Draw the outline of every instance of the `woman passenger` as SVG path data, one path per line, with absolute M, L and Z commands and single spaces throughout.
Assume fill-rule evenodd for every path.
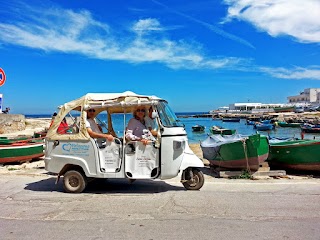
M 142 130 L 148 129 L 145 125 L 145 116 L 146 111 L 145 107 L 139 106 L 133 111 L 133 115 L 134 117 L 129 121 L 126 132 L 126 138 L 133 141 L 140 141 L 145 145 L 147 145 L 148 141 L 148 139 L 143 139 L 142 136 L 144 133 L 144 131 Z

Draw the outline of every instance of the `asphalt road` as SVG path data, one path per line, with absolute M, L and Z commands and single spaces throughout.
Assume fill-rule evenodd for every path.
M 169 181 L 137 181 L 132 184 L 125 180 L 116 180 L 100 181 L 89 185 L 86 192 L 81 194 L 68 194 L 63 192 L 62 181 L 57 185 L 54 184 L 55 178 L 51 176 L 39 175 L 14 175 L 2 174 L 0 180 L 0 239 L 69 239 L 144 239 L 148 240 L 165 239 L 268 239 L 320 239 L 320 179 L 292 180 L 287 179 L 265 180 L 254 181 L 250 180 L 236 180 L 216 179 L 206 175 L 206 185 L 199 191 L 186 191 L 177 178 Z

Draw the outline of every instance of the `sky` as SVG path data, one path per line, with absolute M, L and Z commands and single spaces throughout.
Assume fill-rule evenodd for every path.
M 320 0 L 188 0 L 120 0 L 114 1 L 92 0 L 10 0 L 0 0 L 0 66 L 6 73 L 6 82 L 0 89 L 3 96 L 3 108 L 10 107 L 12 114 L 52 114 L 58 106 L 92 92 L 117 92 L 132 91 L 139 94 L 154 95 L 166 99 L 175 112 L 206 112 L 236 102 L 287 103 L 287 97 L 297 95 L 306 88 L 320 88 Z

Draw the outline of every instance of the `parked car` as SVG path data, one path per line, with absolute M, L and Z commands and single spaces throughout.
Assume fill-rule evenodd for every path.
M 294 112 L 297 113 L 303 113 L 304 111 L 304 107 L 302 106 L 296 106 Z
M 316 106 L 309 107 L 309 111 L 312 112 L 316 111 L 320 111 L 320 106 L 318 105 Z

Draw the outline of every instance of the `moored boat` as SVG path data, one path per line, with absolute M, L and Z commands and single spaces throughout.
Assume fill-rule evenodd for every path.
M 301 127 L 302 124 L 300 123 L 295 123 L 281 122 L 282 121 L 278 122 L 277 121 L 277 125 L 281 127 L 297 127 L 297 128 Z
M 270 166 L 280 167 L 286 169 L 313 171 L 320 171 L 320 141 L 314 140 L 291 140 L 287 141 L 282 141 L 274 143 L 270 142 L 270 153 L 268 158 L 268 162 Z
M 222 121 L 225 122 L 240 122 L 240 118 L 223 118 Z
M 0 145 L 0 163 L 17 162 L 21 162 L 26 161 L 43 156 L 44 154 L 43 149 L 44 151 L 44 146 L 43 142 L 17 142 L 12 144 L 4 145 Z
M 194 125 L 196 126 L 192 126 L 192 131 L 197 132 L 201 132 L 205 130 L 205 126 L 201 125 Z
M 306 125 L 302 125 L 301 127 L 301 131 L 307 133 L 320 133 L 320 126 L 318 125 L 304 124 Z
M 259 124 L 255 124 L 255 128 L 259 131 L 265 131 L 272 130 L 274 129 L 274 125 L 270 123 L 257 123 Z
M 295 106 L 285 106 L 281 107 L 275 107 L 274 110 L 276 113 L 283 112 L 294 112 L 295 110 Z
M 218 167 L 234 169 L 248 169 L 255 170 L 259 168 L 260 164 L 264 162 L 268 158 L 269 152 L 269 145 L 267 137 L 259 134 L 253 134 L 255 135 L 247 136 L 235 135 L 229 136 L 211 135 L 204 141 L 200 143 L 203 154 L 203 157 L 209 160 L 210 164 Z
M 25 141 L 31 138 L 32 137 L 26 136 L 22 135 L 24 136 L 10 137 L 0 137 L 0 145 L 9 145 L 13 143 L 21 141 Z
M 211 128 L 209 129 L 212 134 L 230 135 L 235 134 L 236 130 L 237 129 L 226 129 L 221 127 L 215 126 L 211 126 L 213 127 L 209 127 Z

